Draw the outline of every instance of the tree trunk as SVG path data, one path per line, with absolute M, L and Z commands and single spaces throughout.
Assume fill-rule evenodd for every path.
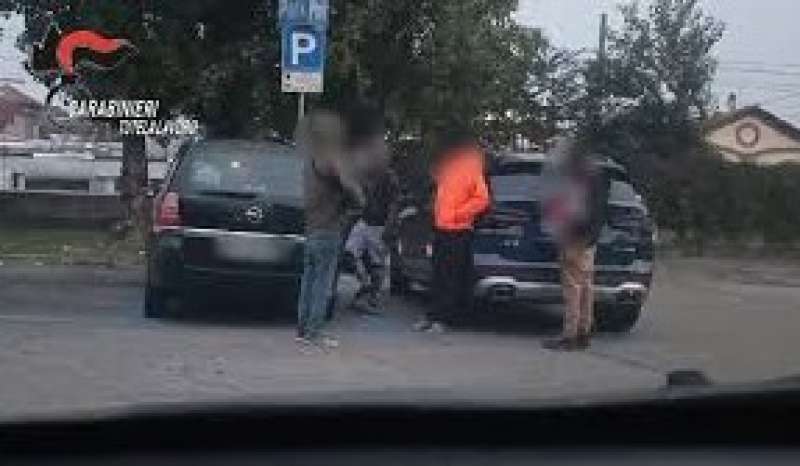
M 124 216 L 123 222 L 127 233 L 135 232 L 141 234 L 148 231 L 150 216 L 148 215 L 146 189 L 148 182 L 148 170 L 144 136 L 123 136 L 123 150 L 121 180 L 121 198 Z

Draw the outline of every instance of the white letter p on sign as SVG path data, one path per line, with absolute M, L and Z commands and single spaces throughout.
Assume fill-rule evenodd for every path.
M 292 35 L 292 58 L 291 56 L 292 65 L 296 66 L 300 64 L 300 55 L 310 53 L 316 49 L 317 45 L 314 35 L 304 32 L 294 32 Z

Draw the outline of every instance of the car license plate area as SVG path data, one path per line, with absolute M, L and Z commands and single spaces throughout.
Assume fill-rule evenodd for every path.
M 293 262 L 296 256 L 298 245 L 297 241 L 291 238 L 273 237 L 264 237 L 245 235 L 233 235 L 215 238 L 213 242 L 214 255 L 220 262 L 250 264 L 285 264 Z

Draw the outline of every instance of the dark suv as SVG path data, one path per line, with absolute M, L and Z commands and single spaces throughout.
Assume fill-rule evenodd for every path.
M 170 170 L 161 192 L 155 197 L 153 227 L 147 246 L 148 253 L 145 314 L 148 318 L 164 315 L 168 299 L 180 299 L 206 288 L 230 285 L 253 290 L 280 290 L 291 296 L 296 296 L 302 269 L 303 233 L 302 160 L 295 156 L 291 146 L 270 142 L 228 141 L 205 141 L 186 147 L 175 166 Z
M 485 309 L 494 303 L 521 300 L 534 303 L 556 303 L 562 301 L 558 249 L 553 238 L 543 231 L 540 215 L 540 205 L 542 182 L 541 174 L 547 159 L 544 154 L 509 154 L 495 159 L 488 177 L 492 196 L 492 209 L 476 226 L 474 244 L 476 279 L 474 288 L 475 310 Z M 628 331 L 635 325 L 650 289 L 654 255 L 654 226 L 644 204 L 631 185 L 623 168 L 606 160 L 602 165 L 612 180 L 609 204 L 610 216 L 608 225 L 604 228 L 599 241 L 596 259 L 595 294 L 598 326 L 603 330 Z M 429 286 L 432 275 L 432 229 L 429 203 L 417 203 L 402 210 L 400 238 L 393 255 L 391 279 L 393 291 L 405 291 L 413 283 Z

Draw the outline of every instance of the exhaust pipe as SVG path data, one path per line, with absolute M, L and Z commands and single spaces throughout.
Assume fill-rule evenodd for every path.
M 506 302 L 511 301 L 515 298 L 516 294 L 516 290 L 514 286 L 509 284 L 499 284 L 491 287 L 489 291 L 489 300 L 496 302 Z

